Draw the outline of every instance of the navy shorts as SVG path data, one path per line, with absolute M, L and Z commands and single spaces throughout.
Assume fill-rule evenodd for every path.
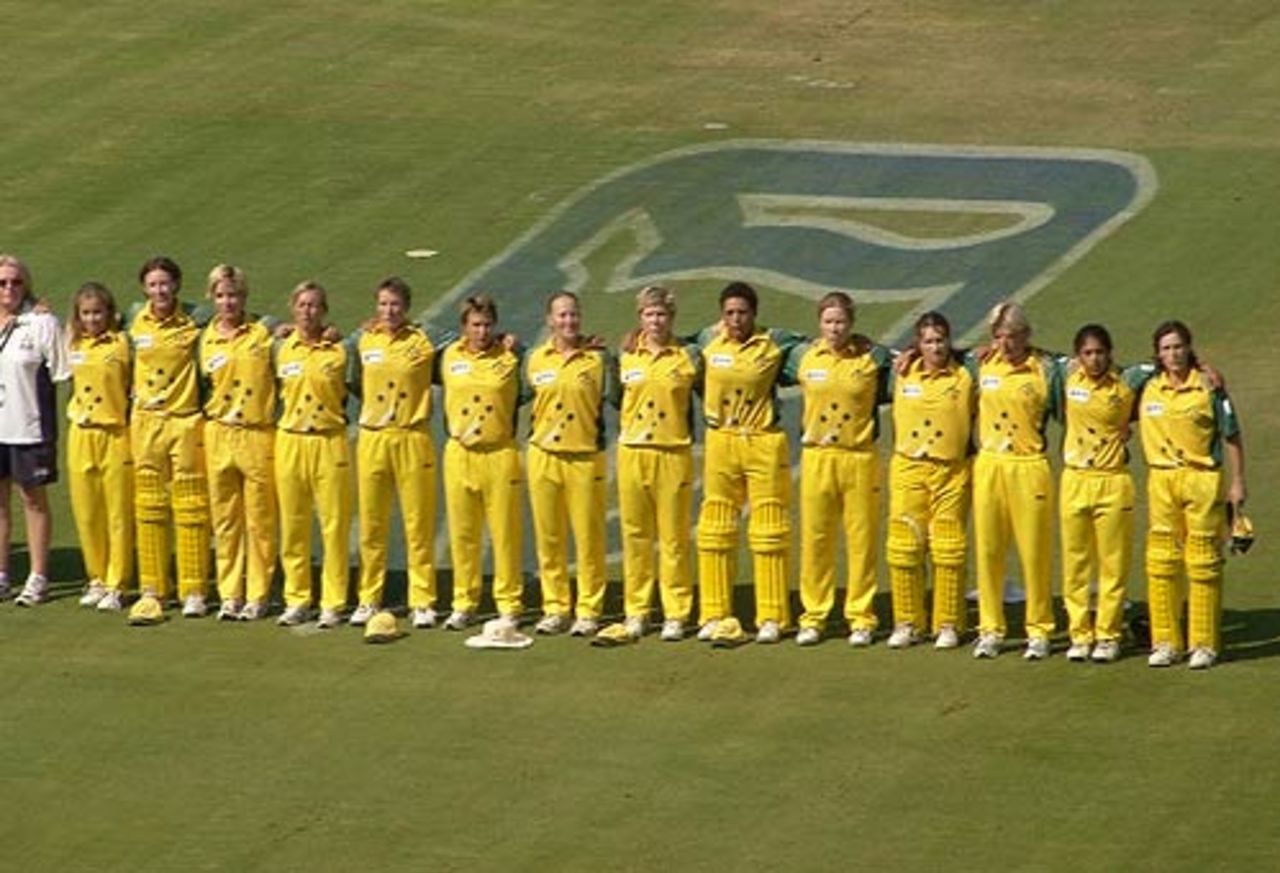
M 58 480 L 57 459 L 57 447 L 55 442 L 47 442 L 32 444 L 22 444 L 0 443 L 0 480 L 11 479 L 23 488 L 53 484 Z

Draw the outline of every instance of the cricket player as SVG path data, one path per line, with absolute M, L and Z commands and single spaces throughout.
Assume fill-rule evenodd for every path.
M 278 516 L 275 477 L 275 442 L 276 388 L 272 356 L 274 340 L 267 324 L 247 317 L 248 282 L 243 269 L 222 263 L 210 270 L 206 289 L 215 315 L 201 335 L 198 356 L 201 377 L 205 380 L 205 454 L 215 545 L 216 580 L 220 602 L 218 618 L 223 621 L 262 619 L 267 613 L 268 598 L 277 559 Z
M 739 621 L 732 615 L 732 590 L 736 575 L 739 517 L 744 505 L 749 505 L 748 546 L 752 554 L 758 643 L 775 643 L 791 622 L 788 588 L 788 556 L 790 545 L 790 461 L 787 435 L 779 425 L 776 392 L 784 358 L 803 337 L 786 331 L 756 327 L 758 300 L 755 290 L 744 282 L 732 282 L 720 292 L 721 323 L 699 335 L 698 344 L 704 362 L 704 419 L 706 424 L 704 490 L 697 535 L 699 560 L 701 640 L 730 645 L 746 640 Z
M 606 584 L 605 569 L 606 469 L 603 403 L 613 366 L 605 349 L 590 346 L 581 333 L 580 303 L 575 293 L 564 291 L 549 296 L 545 316 L 550 338 L 525 355 L 523 386 L 532 406 L 526 462 L 544 614 L 535 628 L 541 634 L 593 635 L 598 631 Z M 577 556 L 577 599 L 573 601 L 567 564 L 568 534 L 572 530 Z
M 1057 411 L 1057 399 L 1060 395 L 1060 369 L 1053 356 L 1030 346 L 1031 327 L 1020 305 L 1006 301 L 995 306 L 987 317 L 993 343 L 984 360 L 974 362 L 978 367 L 979 394 L 978 417 L 979 449 L 973 472 L 976 563 L 979 597 L 979 637 L 973 650 L 976 658 L 994 658 L 999 654 L 1006 631 L 1004 608 L 1005 563 L 1011 535 L 1020 557 L 1026 593 L 1026 660 L 1040 660 L 1048 657 L 1054 625 L 1051 595 L 1053 480 L 1046 452 L 1045 425 Z
M 356 338 L 361 403 L 357 455 L 361 562 L 358 603 L 349 623 L 363 627 L 381 609 L 387 564 L 387 551 L 392 495 L 397 496 L 403 521 L 411 621 L 415 629 L 433 628 L 437 622 L 436 603 L 435 533 L 438 468 L 436 453 L 428 428 L 431 411 L 431 393 L 437 354 L 443 337 L 408 321 L 412 289 L 400 276 L 384 279 L 375 290 L 375 313 Z
M 184 618 L 198 618 L 207 614 L 206 590 L 209 567 L 209 498 L 204 449 L 204 418 L 200 404 L 196 346 L 206 314 L 179 304 L 182 271 L 172 259 L 160 255 L 145 262 L 138 273 L 146 300 L 129 321 L 128 332 L 134 352 L 131 435 L 135 475 L 135 510 L 140 598 L 130 611 L 138 624 L 154 623 L 169 595 L 170 520 L 174 531 L 179 596 Z
M 1223 572 L 1222 540 L 1226 529 L 1226 506 L 1240 514 L 1246 498 L 1245 464 L 1242 434 L 1232 403 L 1223 388 L 1214 388 L 1200 367 L 1193 348 L 1191 331 L 1180 321 L 1166 321 L 1157 327 L 1153 336 L 1157 372 L 1143 388 L 1139 402 L 1140 431 L 1148 470 L 1148 500 L 1149 522 L 1146 557 L 1152 645 L 1148 662 L 1151 667 L 1166 667 L 1178 662 L 1185 648 L 1181 612 L 1186 604 L 1188 616 L 1185 644 L 1190 649 L 1189 668 L 1202 670 L 1214 666 L 1221 650 L 1221 623 Z
M 299 284 L 290 295 L 294 331 L 276 346 L 275 363 L 281 406 L 276 432 L 275 471 L 281 526 L 280 550 L 284 579 L 285 610 L 277 621 L 282 626 L 300 625 L 310 619 L 312 599 L 311 548 L 311 522 L 313 511 L 319 521 L 323 549 L 319 628 L 328 630 L 340 624 L 347 601 L 349 561 L 348 542 L 352 504 L 352 470 L 345 409 L 349 387 L 355 381 L 354 350 L 346 343 L 326 338 L 327 294 L 322 286 L 310 281 Z
M 950 323 L 939 312 L 926 312 L 916 321 L 914 358 L 901 373 L 895 373 L 892 385 L 894 433 L 886 557 L 889 569 L 895 626 L 888 645 L 899 649 L 923 641 L 927 620 L 925 605 L 925 557 L 927 551 L 933 574 L 932 630 L 938 650 L 956 648 L 965 629 L 964 588 L 967 523 L 971 482 L 971 432 L 977 404 L 975 374 L 952 349 Z
M 128 396 L 132 355 L 110 290 L 96 282 L 87 282 L 74 294 L 68 328 L 68 358 L 72 379 L 72 391 L 67 403 L 69 427 L 67 457 L 69 492 L 88 583 L 79 605 L 116 613 L 123 607 L 123 597 L 133 573 L 133 470 L 128 427 Z
M 514 436 L 520 392 L 521 357 L 497 337 L 497 306 L 486 294 L 467 297 L 461 308 L 462 337 L 442 350 L 439 368 L 448 438 L 444 451 L 444 486 L 454 578 L 452 611 L 444 623 L 447 630 L 462 630 L 472 623 L 479 605 L 482 586 L 481 564 L 483 527 L 487 522 L 494 563 L 493 596 L 502 622 L 508 629 L 517 627 L 523 610 L 523 582 L 521 570 L 522 527 L 521 506 L 523 475 Z
M 804 609 L 796 642 L 803 646 L 819 642 L 835 599 L 835 556 L 842 529 L 846 547 L 847 590 L 843 611 L 851 630 L 849 641 L 854 646 L 870 646 L 877 623 L 875 608 L 881 477 L 875 443 L 879 430 L 878 404 L 886 401 L 891 358 L 889 350 L 853 332 L 855 317 L 853 300 L 843 292 L 830 292 L 818 302 L 819 340 L 798 346 L 788 356 L 781 380 L 801 385 L 803 393 L 800 523 L 801 532 L 800 596 Z

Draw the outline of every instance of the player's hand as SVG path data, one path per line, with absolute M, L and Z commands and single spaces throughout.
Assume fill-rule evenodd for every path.
M 507 351 L 514 352 L 519 346 L 519 340 L 516 334 L 508 332 L 503 332 L 498 339 L 499 344 Z
M 1232 481 L 1228 489 L 1226 497 L 1227 502 L 1233 505 L 1237 514 L 1243 507 L 1247 497 L 1247 491 L 1244 481 L 1236 479 Z
M 274 339 L 286 339 L 294 333 L 296 327 L 290 322 L 285 322 L 276 326 L 273 332 Z
M 339 342 L 342 338 L 342 333 L 333 325 L 331 324 L 326 326 L 321 335 L 321 339 L 326 342 L 333 343 Z
M 918 349 L 914 345 L 905 349 L 901 350 L 894 360 L 893 365 L 894 372 L 899 376 L 905 375 L 910 367 L 920 356 Z
M 1211 388 L 1215 390 L 1222 391 L 1226 391 L 1226 385 L 1225 380 L 1221 372 L 1216 367 L 1204 362 L 1200 362 L 1199 368 L 1206 378 Z

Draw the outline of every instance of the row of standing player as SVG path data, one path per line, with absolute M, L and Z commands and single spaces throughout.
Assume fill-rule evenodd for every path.
M 166 482 L 171 482 L 183 613 L 204 613 L 202 549 L 183 527 L 197 528 L 199 493 L 213 498 L 222 617 L 260 617 L 274 564 L 273 486 L 278 487 L 286 606 L 281 623 L 305 621 L 310 609 L 310 510 L 317 509 L 326 541 L 320 625 L 336 625 L 346 601 L 345 538 L 351 500 L 343 405 L 347 382 L 362 395 L 358 449 L 362 560 L 357 625 L 380 605 L 391 489 L 397 487 L 406 523 L 412 618 L 419 628 L 434 625 L 434 450 L 426 433 L 432 373 L 443 385 L 449 437 L 443 457 L 457 592 L 445 627 L 465 628 L 478 605 L 481 518 L 488 520 L 495 558 L 494 594 L 502 620 L 514 628 L 522 611 L 519 565 L 521 463 L 515 451 L 515 408 L 526 398 L 534 402 L 527 460 L 544 601 L 540 632 L 596 634 L 603 594 L 604 458 L 600 413 L 614 372 L 621 411 L 618 460 L 627 620 L 599 631 L 601 642 L 629 643 L 645 632 L 654 580 L 660 582 L 665 639 L 682 639 L 693 608 L 687 544 L 692 512 L 691 408 L 695 389 L 702 394 L 708 451 L 698 538 L 701 638 L 729 646 L 748 639 L 729 609 L 740 509 L 749 503 L 758 642 L 776 642 L 790 623 L 786 582 L 790 508 L 787 439 L 776 418 L 776 387 L 793 381 L 804 387 L 800 645 L 817 643 L 834 603 L 834 546 L 843 527 L 850 575 L 845 610 L 854 646 L 872 642 L 879 480 L 874 448 L 878 403 L 893 399 L 895 435 L 887 552 L 896 622 L 888 644 L 908 646 L 924 638 L 924 553 L 934 566 L 932 631 L 940 648 L 956 646 L 965 630 L 962 598 L 969 494 L 974 493 L 980 616 L 975 656 L 998 655 L 1005 630 L 1001 586 L 1010 533 L 1017 544 L 1028 588 L 1026 657 L 1045 658 L 1053 629 L 1048 567 L 1053 485 L 1045 455 L 1044 424 L 1057 409 L 1066 421 L 1061 514 L 1071 659 L 1114 660 L 1120 648 L 1119 614 L 1132 535 L 1133 488 L 1124 450 L 1141 392 L 1153 511 L 1147 556 L 1155 666 L 1173 663 L 1181 653 L 1182 564 L 1190 585 L 1192 666 L 1212 665 L 1219 647 L 1223 448 L 1230 505 L 1243 504 L 1243 453 L 1229 401 L 1198 370 L 1186 328 L 1173 321 L 1156 330 L 1156 366 L 1117 372 L 1104 328 L 1082 328 L 1070 364 L 1034 349 L 1022 309 L 1005 303 L 991 313 L 993 347 L 984 357 L 954 355 L 945 318 L 929 313 L 917 325 L 915 351 L 891 367 L 889 351 L 853 333 L 853 302 L 836 292 L 819 303 L 819 340 L 755 326 L 755 291 L 735 282 L 721 294 L 721 323 L 686 345 L 673 336 L 674 297 L 662 288 L 647 288 L 638 297 L 639 321 L 616 362 L 581 336 L 577 298 L 559 293 L 548 300 L 549 341 L 523 357 L 497 339 L 493 302 L 471 297 L 462 308 L 463 339 L 446 347 L 407 321 L 409 289 L 395 278 L 378 286 L 375 317 L 346 345 L 324 331 L 324 289 L 306 282 L 292 293 L 295 332 L 282 342 L 246 318 L 243 273 L 222 265 L 210 275 L 209 293 L 217 313 L 203 335 L 176 301 L 179 268 L 161 257 L 140 271 L 147 301 L 129 327 L 135 352 L 133 428 L 92 418 L 105 401 L 94 388 L 88 347 L 112 343 L 109 294 L 91 283 L 76 296 L 71 357 L 85 372 L 72 399 L 71 421 L 90 432 L 122 428 L 115 442 L 135 455 L 141 599 L 130 614 L 139 622 L 157 619 L 167 587 Z M 118 608 L 128 526 L 106 504 L 128 490 L 101 477 L 97 504 L 71 481 L 83 538 L 102 528 L 85 505 L 100 506 L 117 521 L 110 540 L 86 549 L 86 564 L 111 551 L 84 600 Z M 90 480 L 112 467 L 109 452 L 77 452 L 74 427 L 70 462 Z M 573 604 L 565 559 L 568 526 L 578 546 L 578 599 Z M 196 399 L 196 369 L 211 383 L 204 409 L 182 414 Z M 1087 596 L 1096 563 L 1100 589 L 1095 622 Z M 283 413 L 276 419 L 272 377 L 278 377 Z M 123 423 L 127 370 L 119 392 Z

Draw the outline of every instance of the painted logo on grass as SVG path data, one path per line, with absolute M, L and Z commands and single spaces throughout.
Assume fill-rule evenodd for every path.
M 584 261 L 620 234 L 631 234 L 631 253 L 615 265 L 603 285 L 605 292 L 623 292 L 662 281 L 705 278 L 748 280 L 814 300 L 831 289 L 849 290 L 860 303 L 905 303 L 906 311 L 881 337 L 892 342 L 903 337 L 918 314 L 932 308 L 945 312 L 961 336 L 974 328 L 995 301 L 1033 296 L 1145 205 L 1156 192 L 1156 175 L 1144 157 L 1122 152 L 1078 149 L 1002 148 L 754 141 L 737 141 L 672 151 L 610 174 L 571 196 L 502 252 L 464 278 L 433 307 L 436 312 L 476 289 L 497 297 L 507 326 L 532 336 L 541 327 L 543 294 L 556 289 L 581 290 L 589 280 Z

